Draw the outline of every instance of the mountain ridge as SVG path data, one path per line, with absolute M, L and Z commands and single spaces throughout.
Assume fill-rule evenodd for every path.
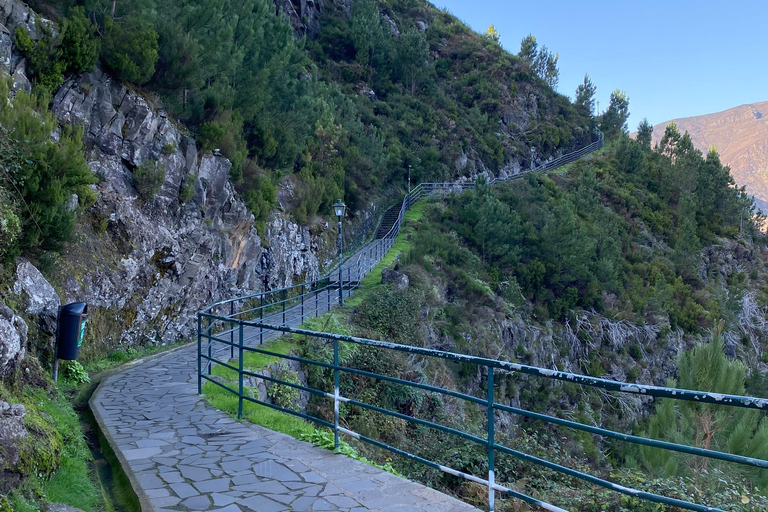
M 743 104 L 720 112 L 689 117 L 677 118 L 654 125 L 653 138 L 654 143 L 658 143 L 663 136 L 666 127 L 673 121 L 681 132 L 688 132 L 695 147 L 705 152 L 712 146 L 716 148 L 724 164 L 729 166 L 737 185 L 746 187 L 747 192 L 754 196 L 756 203 L 764 213 L 768 211 L 768 101 Z

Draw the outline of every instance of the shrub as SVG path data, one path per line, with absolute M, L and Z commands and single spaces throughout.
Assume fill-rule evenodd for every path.
M 15 210 L 15 206 L 10 200 L 5 190 L 0 187 L 0 254 L 4 254 L 10 248 L 15 244 L 21 233 L 21 224 Z
M 82 150 L 82 131 L 68 127 L 62 127 L 58 143 L 51 142 L 51 134 L 58 124 L 56 119 L 48 110 L 44 100 L 37 96 L 18 92 L 15 98 L 0 103 L 0 167 L 4 170 L 0 176 L 0 185 L 17 205 L 21 230 L 20 237 L 5 249 L 7 256 L 13 256 L 26 250 L 39 247 L 45 249 L 57 249 L 70 238 L 74 224 L 76 211 L 68 206 L 75 193 L 78 197 L 81 208 L 90 204 L 97 198 L 89 186 L 97 181 L 86 163 Z M 10 82 L 0 79 L 0 97 L 9 98 Z M 6 213 L 6 222 L 13 223 L 11 217 Z
M 87 72 L 94 68 L 99 55 L 99 43 L 95 36 L 95 27 L 86 16 L 83 6 L 70 9 L 68 16 L 64 18 L 62 27 L 61 58 L 66 66 L 66 71 L 73 73 Z
M 16 27 L 14 35 L 14 42 L 19 51 L 27 60 L 34 84 L 52 92 L 63 83 L 64 79 L 63 73 L 65 72 L 67 65 L 61 57 L 61 51 L 58 44 L 53 35 L 53 31 L 51 27 L 38 21 L 37 29 L 43 36 L 37 41 L 32 39 L 29 33 L 21 26 Z
M 106 63 L 117 75 L 120 79 L 141 85 L 149 81 L 155 72 L 155 67 L 158 57 L 158 35 L 151 22 L 135 16 L 129 18 L 123 23 L 117 23 L 109 18 L 106 23 L 106 31 L 103 44 L 103 53 Z
M 195 184 L 197 180 L 198 176 L 197 174 L 191 174 L 184 177 L 179 192 L 179 201 L 184 203 L 190 200 L 194 197 L 195 193 Z
M 165 166 L 154 160 L 146 160 L 133 171 L 134 185 L 138 194 L 144 201 L 148 201 L 154 198 L 161 188 L 165 181 L 166 173 Z

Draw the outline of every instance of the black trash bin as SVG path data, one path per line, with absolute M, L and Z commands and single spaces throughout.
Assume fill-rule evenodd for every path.
M 83 340 L 87 316 L 87 303 L 77 302 L 66 305 L 60 309 L 57 333 L 57 355 L 58 359 L 69 360 L 76 360 Z

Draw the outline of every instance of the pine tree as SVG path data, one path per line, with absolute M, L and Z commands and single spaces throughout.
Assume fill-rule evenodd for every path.
M 489 39 L 497 43 L 501 42 L 500 41 L 500 35 L 494 25 L 490 25 L 486 31 L 485 36 Z
M 588 74 L 585 74 L 583 83 L 578 86 L 576 90 L 576 94 L 575 105 L 580 109 L 592 117 L 595 104 L 596 87 L 590 79 Z
M 649 437 L 709 449 L 763 459 L 768 458 L 768 425 L 759 412 L 691 401 L 662 399 L 649 423 Z M 739 361 L 729 359 L 723 351 L 722 321 L 718 325 L 713 331 L 711 341 L 686 352 L 681 356 L 678 367 L 680 388 L 736 395 L 744 395 L 747 367 Z M 704 458 L 696 458 L 656 448 L 642 447 L 641 452 L 644 464 L 649 471 L 663 476 L 686 475 L 699 479 L 705 479 L 713 467 L 727 467 L 728 474 L 737 473 L 763 490 L 768 486 L 768 471 L 734 464 L 728 464 Z M 674 387 L 676 383 L 672 381 L 667 384 Z
M 637 137 L 637 141 L 644 149 L 649 150 L 651 149 L 653 128 L 645 117 L 642 122 L 638 126 Z
M 629 99 L 625 92 L 616 89 L 611 94 L 608 108 L 602 117 L 601 129 L 606 136 L 615 136 L 620 134 L 627 133 L 627 122 L 629 115 Z

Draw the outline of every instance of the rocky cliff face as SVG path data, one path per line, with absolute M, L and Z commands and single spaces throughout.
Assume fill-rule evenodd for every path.
M 56 93 L 51 108 L 63 123 L 83 125 L 89 164 L 101 181 L 96 187 L 99 198 L 80 227 L 80 243 L 68 247 L 57 279 L 65 301 L 81 300 L 106 312 L 93 328 L 108 343 L 132 344 L 140 340 L 169 342 L 190 336 L 194 328 L 194 313 L 206 305 L 227 298 L 288 285 L 298 278 L 317 278 L 320 266 L 317 254 L 325 245 L 307 229 L 276 215 L 269 223 L 265 248 L 253 225 L 253 217 L 227 179 L 231 163 L 219 154 L 199 155 L 194 140 L 168 119 L 163 110 L 152 108 L 144 98 L 126 89 L 99 71 L 66 82 Z M 155 160 L 166 169 L 166 180 L 155 198 L 144 203 L 134 188 L 133 170 L 148 160 Z M 186 202 L 179 196 L 182 188 L 194 183 L 194 196 Z
M 62 124 L 79 125 L 84 131 L 84 142 L 88 163 L 100 180 L 94 187 L 99 199 L 81 216 L 77 230 L 77 242 L 69 245 L 48 274 L 50 284 L 29 262 L 21 261 L 11 296 L 17 296 L 29 319 L 46 327 L 61 303 L 80 301 L 89 303 L 90 317 L 89 329 L 90 349 L 109 349 L 116 345 L 131 346 L 139 342 L 168 343 L 191 337 L 196 326 L 195 313 L 210 303 L 241 295 L 286 286 L 297 280 L 318 278 L 325 249 L 334 247 L 324 241 L 333 235 L 322 228 L 312 236 L 308 227 L 299 226 L 276 213 L 269 222 L 267 232 L 258 236 L 252 215 L 227 179 L 231 163 L 219 154 L 199 154 L 194 140 L 163 111 L 99 70 L 68 80 L 56 93 L 50 106 Z M 36 15 L 18 0 L 0 0 L 0 70 L 15 77 L 19 89 L 29 89 L 25 61 L 13 50 L 12 33 L 20 23 L 34 34 Z M 135 189 L 134 169 L 152 159 L 165 169 L 165 181 L 155 197 L 144 202 Z M 2 324 L 15 322 L 11 312 L 0 320 Z M 30 306 L 38 301 L 46 302 L 40 308 Z M 9 348 L 4 360 L 14 357 Z

